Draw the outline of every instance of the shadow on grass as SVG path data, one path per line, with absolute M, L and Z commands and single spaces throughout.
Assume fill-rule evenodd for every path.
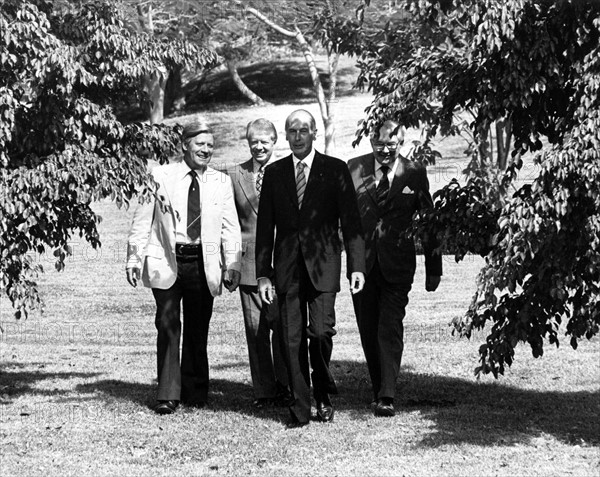
M 540 391 L 521 389 L 497 383 L 482 383 L 457 378 L 420 374 L 408 369 L 401 373 L 398 384 L 396 404 L 398 414 L 418 411 L 423 418 L 435 423 L 434 430 L 426 435 L 419 445 L 425 447 L 467 443 L 483 446 L 507 445 L 524 442 L 545 434 L 569 444 L 600 444 L 600 425 L 598 418 L 600 407 L 600 391 L 582 391 L 576 392 Z M 333 398 L 335 408 L 350 415 L 350 419 L 363 420 L 374 419 L 370 410 L 371 392 L 365 364 L 361 362 L 332 361 L 332 370 L 338 384 L 339 394 Z M 211 379 L 208 410 L 234 412 L 262 419 L 284 422 L 288 419 L 287 409 L 273 407 L 257 410 L 252 407 L 252 386 L 227 379 Z M 112 400 L 126 399 L 148 407 L 154 404 L 156 385 L 108 380 L 77 386 L 77 392 L 98 393 Z
M 406 413 L 419 412 L 421 418 L 434 424 L 418 445 L 422 447 L 436 447 L 447 445 L 474 444 L 480 446 L 510 445 L 516 443 L 525 443 L 537 437 L 549 435 L 560 441 L 573 445 L 600 445 L 600 391 L 553 391 L 522 389 L 498 382 L 482 383 L 472 380 L 419 373 L 404 367 L 398 382 L 396 405 L 398 417 Z M 89 395 L 108 404 L 129 402 L 150 408 L 155 403 L 156 384 L 107 379 L 75 385 L 74 389 L 36 389 L 36 383 L 47 380 L 97 377 L 100 373 L 78 372 L 47 372 L 42 370 L 26 371 L 24 366 L 16 366 L 15 370 L 0 370 L 0 404 L 8 404 L 22 395 L 64 397 L 73 402 L 72 391 L 79 393 L 77 400 L 89 401 Z M 371 397 L 370 385 L 364 362 L 333 361 L 331 365 L 340 393 L 332 398 L 336 409 L 349 415 L 351 420 L 375 420 L 369 408 Z M 287 409 L 272 407 L 257 410 L 250 406 L 253 398 L 252 387 L 248 384 L 228 379 L 217 378 L 210 381 L 208 410 L 215 412 L 233 412 L 261 419 L 286 422 L 288 418 Z
M 102 373 L 88 372 L 51 372 L 40 370 L 26 371 L 21 369 L 37 366 L 41 369 L 46 365 L 43 363 L 29 363 L 25 365 L 18 363 L 11 363 L 10 368 L 18 368 L 18 370 L 12 370 L 0 369 L 0 404 L 9 404 L 15 399 L 23 395 L 32 396 L 66 396 L 72 392 L 68 389 L 36 389 L 35 384 L 42 381 L 53 380 L 68 380 L 74 378 L 91 378 L 99 376 Z
M 395 403 L 398 413 L 419 411 L 422 417 L 435 423 L 434 431 L 425 436 L 419 445 L 426 447 L 437 447 L 442 445 L 469 443 L 481 446 L 505 445 L 527 441 L 545 434 L 569 444 L 600 444 L 600 391 L 542 391 L 523 389 L 505 385 L 501 382 L 487 383 L 435 375 L 420 374 L 404 367 L 398 381 L 397 396 Z M 353 418 L 361 419 L 372 415 L 368 408 L 371 396 L 366 366 L 362 363 L 346 362 L 331 362 L 340 393 L 336 400 L 337 408 L 350 413 Z
M 288 416 L 287 408 L 283 409 L 272 407 L 261 409 L 254 409 L 251 405 L 253 394 L 251 386 L 240 382 L 221 379 L 211 379 L 209 389 L 209 401 L 206 410 L 217 412 L 224 411 L 235 412 L 258 418 L 285 422 Z M 76 387 L 76 392 L 98 394 L 108 402 L 116 402 L 127 400 L 151 409 L 155 404 L 157 385 L 153 384 L 147 384 L 114 380 L 102 380 L 91 383 L 81 384 Z

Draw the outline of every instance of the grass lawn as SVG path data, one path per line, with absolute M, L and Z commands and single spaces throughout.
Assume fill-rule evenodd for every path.
M 405 355 L 397 392 L 397 415 L 393 418 L 375 418 L 367 406 L 371 398 L 367 373 L 346 283 L 337 298 L 337 335 L 334 339 L 332 368 L 341 393 L 333 399 L 337 414 L 332 424 L 311 423 L 307 428 L 286 431 L 287 410 L 275 408 L 258 411 L 251 409 L 252 393 L 239 295 L 227 293 L 216 299 L 209 341 L 211 384 L 209 407 L 201 410 L 180 409 L 174 416 L 156 416 L 150 408 L 155 398 L 155 353 L 154 302 L 149 289 L 132 289 L 125 281 L 124 262 L 131 211 L 119 210 L 108 201 L 94 205 L 104 220 L 100 225 L 103 248 L 97 252 L 76 237 L 65 273 L 54 272 L 51 258 L 38 257 L 48 270 L 41 282 L 47 309 L 21 322 L 12 321 L 9 305 L 3 297 L 0 308 L 3 331 L 0 341 L 0 475 L 311 475 L 341 476 L 352 475 L 573 475 L 598 476 L 600 472 L 600 340 L 584 341 L 576 352 L 565 341 L 560 348 L 547 347 L 543 359 L 533 359 L 527 346 L 518 347 L 516 363 L 500 380 L 472 375 L 483 333 L 468 341 L 453 337 L 448 322 L 467 309 L 483 259 L 469 256 L 459 264 L 446 256 L 443 280 L 437 293 L 425 293 L 423 263 L 419 262 L 405 322 Z M 242 138 L 246 122 L 261 115 L 272 119 L 282 133 L 284 118 L 299 105 L 319 114 L 315 106 L 303 100 L 293 104 L 278 101 L 262 108 L 211 108 L 193 113 L 206 116 L 217 128 L 216 162 L 236 162 L 249 156 Z M 355 125 L 369 101 L 368 95 L 347 92 L 339 98 L 338 156 L 347 158 L 365 151 L 365 140 L 358 151 L 350 147 Z M 429 170 L 432 189 L 439 189 L 465 165 L 459 140 L 439 143 L 445 158 Z M 283 156 L 287 146 L 282 134 L 276 154 Z M 190 115 L 174 119 L 189 122 Z

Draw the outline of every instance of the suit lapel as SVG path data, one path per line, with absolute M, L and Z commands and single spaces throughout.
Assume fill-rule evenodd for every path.
M 253 176 L 253 161 L 251 159 L 239 165 L 239 171 L 240 173 L 237 178 L 239 184 L 250 205 L 256 214 L 258 213 L 258 205 L 259 199 L 256 191 L 255 180 Z
M 315 151 L 315 154 L 312 165 L 309 175 L 303 200 L 303 205 L 310 201 L 312 197 L 319 197 L 318 191 L 318 187 L 322 182 L 322 178 L 325 168 L 325 160 L 319 152 Z
M 210 207 L 210 205 L 214 202 L 214 198 L 218 191 L 219 180 L 219 173 L 213 169 L 208 168 L 204 173 L 200 182 L 201 194 L 201 210 L 206 206 Z M 206 214 L 201 214 L 201 217 L 205 215 Z
M 375 179 L 374 156 L 370 153 L 362 163 L 362 180 L 365 188 L 371 197 L 374 203 L 377 204 L 376 188 Z
M 404 184 L 405 180 L 404 171 L 405 173 L 405 166 L 404 159 L 400 158 L 398 166 L 396 170 L 388 196 L 387 200 L 392 199 L 402 188 Z
M 163 181 L 164 187 L 164 195 L 159 188 L 158 194 L 162 201 L 161 207 L 166 207 L 166 212 L 171 216 L 173 228 L 175 227 L 178 219 L 176 216 L 173 206 L 173 200 L 175 188 L 178 186 L 181 172 L 180 167 L 171 167 L 170 169 L 166 169 Z
M 294 205 L 296 210 L 298 209 L 298 200 L 296 188 L 296 182 L 294 166 L 292 155 L 291 155 L 283 159 L 280 161 L 285 161 L 283 165 L 283 173 L 284 175 L 283 180 L 289 193 L 291 199 Z

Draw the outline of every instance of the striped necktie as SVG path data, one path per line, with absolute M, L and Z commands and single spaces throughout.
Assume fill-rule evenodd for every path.
M 301 208 L 305 190 L 306 188 L 306 179 L 304 169 L 306 165 L 304 162 L 300 161 L 296 166 L 296 185 L 298 200 L 298 207 Z
M 377 203 L 379 207 L 383 207 L 385 203 L 389 190 L 390 185 L 388 176 L 389 168 L 388 166 L 382 165 L 380 169 L 382 173 L 382 176 L 377 186 L 376 191 Z

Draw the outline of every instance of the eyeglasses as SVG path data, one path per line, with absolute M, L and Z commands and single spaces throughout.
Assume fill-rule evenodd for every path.
M 399 146 L 403 145 L 404 141 L 400 141 L 397 143 L 379 143 L 373 142 L 372 144 L 375 151 L 380 152 L 381 152 L 386 148 L 391 152 L 395 152 Z

